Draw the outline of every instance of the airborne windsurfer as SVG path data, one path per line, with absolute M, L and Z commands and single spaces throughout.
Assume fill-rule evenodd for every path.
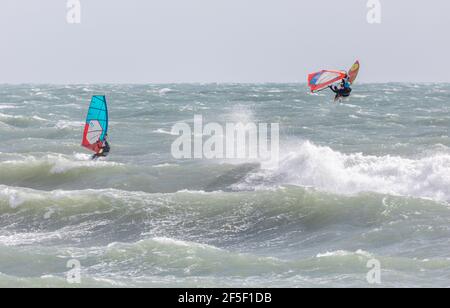
M 335 100 L 336 101 L 343 97 L 349 97 L 352 91 L 350 84 L 348 75 L 346 75 L 346 76 L 342 81 L 339 87 L 331 85 L 329 88 L 335 93 L 336 93 Z
M 314 73 L 308 75 L 308 85 L 310 88 L 312 93 L 316 93 L 328 88 L 332 90 L 336 95 L 334 100 L 336 101 L 344 97 L 348 97 L 351 95 L 352 89 L 351 87 L 358 75 L 360 67 L 359 61 L 356 61 L 348 72 L 341 70 L 324 70 Z M 341 82 L 337 87 L 334 84 Z

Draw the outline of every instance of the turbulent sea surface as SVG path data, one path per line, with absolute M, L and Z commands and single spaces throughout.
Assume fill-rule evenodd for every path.
M 368 260 L 375 259 L 381 263 L 381 287 L 450 287 L 450 84 L 375 84 L 355 85 L 353 97 L 339 104 L 332 103 L 332 93 L 308 94 L 305 84 L 240 84 L 167 85 L 74 85 L 62 86 L 40 85 L 0 85 L 0 287 L 69 287 L 66 277 L 68 260 L 77 259 L 81 265 L 81 286 L 92 287 L 371 287 L 366 278 Z M 267 166 L 258 160 L 176 160 L 171 155 L 171 144 L 176 138 L 171 132 L 172 125 L 180 121 L 192 124 L 194 114 L 203 115 L 204 122 L 253 122 L 280 123 L 280 162 L 278 166 Z M 111 155 L 105 160 L 91 162 L 89 153 L 80 147 L 84 119 L 91 95 L 107 94 L 109 102 Z

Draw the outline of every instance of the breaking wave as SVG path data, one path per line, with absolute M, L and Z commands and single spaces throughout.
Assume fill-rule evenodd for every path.
M 248 176 L 244 182 L 235 186 L 236 188 L 247 189 L 254 187 L 262 188 L 277 185 L 287 184 L 310 187 L 338 194 L 355 194 L 363 192 L 368 192 L 433 199 L 437 201 L 450 202 L 450 154 L 448 150 L 417 158 L 406 158 L 398 156 L 379 156 L 365 155 L 361 153 L 344 154 L 325 146 L 319 146 L 307 141 L 290 151 L 286 151 L 275 170 L 261 170 Z

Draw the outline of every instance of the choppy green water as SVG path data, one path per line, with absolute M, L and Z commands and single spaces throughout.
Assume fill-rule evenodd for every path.
M 122 286 L 181 287 L 248 286 L 255 287 L 370 286 L 366 280 L 368 259 L 378 259 L 382 267 L 382 286 L 450 286 L 450 84 L 421 84 L 357 85 L 351 99 L 341 104 L 332 104 L 331 94 L 308 95 L 304 85 L 288 84 L 251 85 L 129 85 L 43 86 L 34 85 L 0 86 L 0 286 L 73 286 L 66 283 L 67 261 L 75 258 L 81 262 L 82 286 Z M 184 121 L 192 124 L 194 114 L 201 114 L 206 122 L 253 122 L 280 123 L 281 161 L 276 168 L 267 168 L 258 161 L 175 160 L 169 151 L 176 136 L 169 134 L 174 123 Z M 88 154 L 79 146 L 86 109 L 92 94 L 107 94 L 109 99 L 112 154 L 106 161 L 91 162 Z

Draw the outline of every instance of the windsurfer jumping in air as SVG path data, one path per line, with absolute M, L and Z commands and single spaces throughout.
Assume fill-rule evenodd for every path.
M 351 88 L 348 75 L 346 75 L 344 79 L 342 81 L 339 87 L 338 86 L 334 86 L 332 85 L 328 87 L 331 89 L 335 94 L 336 92 L 335 101 L 336 101 L 343 97 L 349 97 L 352 91 L 352 88 Z
M 347 72 L 343 70 L 324 70 L 310 74 L 308 76 L 308 85 L 311 89 L 311 93 L 317 93 L 328 88 L 332 90 L 335 94 L 335 102 L 343 98 L 351 96 L 352 89 L 351 87 L 354 83 L 358 75 L 360 67 L 360 62 L 356 61 L 351 68 Z M 340 84 L 335 86 L 338 82 Z

